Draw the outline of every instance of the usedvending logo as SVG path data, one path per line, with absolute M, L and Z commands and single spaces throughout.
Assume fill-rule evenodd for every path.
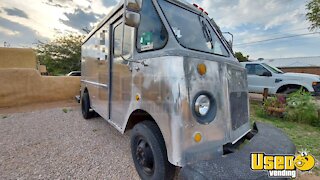
M 281 177 L 296 178 L 296 169 L 300 170 L 301 171 L 308 171 L 312 169 L 315 165 L 315 160 L 313 156 L 303 151 L 302 153 L 295 155 L 268 155 L 264 153 L 251 153 L 251 169 L 255 171 L 259 171 L 263 170 L 268 171 L 269 178 L 270 177 Z

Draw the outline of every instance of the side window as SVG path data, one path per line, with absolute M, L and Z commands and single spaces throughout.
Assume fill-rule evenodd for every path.
M 260 76 L 264 75 L 262 74 L 269 71 L 261 65 L 259 64 L 258 63 L 255 67 L 256 73 L 255 74 L 259 76 Z
M 108 59 L 109 47 L 109 36 L 107 27 L 104 26 L 100 32 L 99 34 L 100 38 L 99 36 L 100 46 L 100 52 L 99 52 L 100 54 L 99 59 L 102 60 L 106 60 Z
M 247 71 L 247 74 L 250 75 L 255 75 L 255 65 L 253 64 L 247 64 L 245 67 Z
M 113 53 L 115 58 L 120 56 L 121 55 L 126 58 L 130 58 L 133 53 L 133 38 L 134 28 L 127 26 L 123 26 L 123 23 L 121 23 L 115 27 L 114 30 L 114 38 Z M 123 30 L 124 27 L 124 32 Z
M 163 24 L 152 2 L 152 0 L 144 0 L 140 14 L 141 15 L 141 19 L 137 34 L 137 48 L 138 52 L 141 52 L 151 50 L 159 49 L 164 47 L 167 41 L 168 37 L 168 33 Z
M 114 30 L 114 34 L 113 49 L 113 53 L 114 57 L 120 57 L 120 56 L 122 53 L 122 46 L 121 41 L 122 43 L 122 39 L 123 27 L 121 22 L 120 24 L 115 27 Z
M 130 58 L 133 53 L 133 46 L 134 38 L 133 40 L 134 34 L 134 29 L 136 28 L 130 27 L 125 25 L 124 28 L 124 32 L 123 47 L 123 51 L 122 53 L 124 57 L 128 59 L 129 58 Z

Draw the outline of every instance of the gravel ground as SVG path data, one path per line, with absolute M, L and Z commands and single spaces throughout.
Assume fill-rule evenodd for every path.
M 122 179 L 139 179 L 138 175 L 135 170 L 131 156 L 129 140 L 129 133 L 123 135 L 101 118 L 96 118 L 89 120 L 83 120 L 79 107 L 73 107 L 71 108 L 57 108 L 31 112 L 19 113 L 0 115 L 0 179 Z M 66 113 L 62 110 L 69 110 Z

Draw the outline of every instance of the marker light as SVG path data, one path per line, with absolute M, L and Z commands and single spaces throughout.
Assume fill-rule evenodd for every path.
M 138 101 L 140 100 L 140 95 L 138 94 L 137 93 L 135 97 L 137 102 Z
M 205 74 L 206 74 L 206 65 L 202 63 L 200 64 L 198 64 L 197 68 L 198 72 L 201 76 Z
M 207 15 L 209 14 L 205 11 L 204 10 L 204 9 L 196 4 L 193 4 L 193 6 L 194 6 L 199 9 L 199 10 L 203 12 Z
M 201 133 L 198 132 L 194 134 L 194 141 L 198 143 L 199 142 L 202 140 L 202 136 Z

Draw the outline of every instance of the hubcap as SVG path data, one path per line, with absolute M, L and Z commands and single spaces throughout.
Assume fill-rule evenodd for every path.
M 147 142 L 143 139 L 141 137 L 138 141 L 137 147 L 136 150 L 136 157 L 139 164 L 143 169 L 146 174 L 148 175 L 152 175 L 154 171 L 154 159 L 153 154 L 151 148 Z

